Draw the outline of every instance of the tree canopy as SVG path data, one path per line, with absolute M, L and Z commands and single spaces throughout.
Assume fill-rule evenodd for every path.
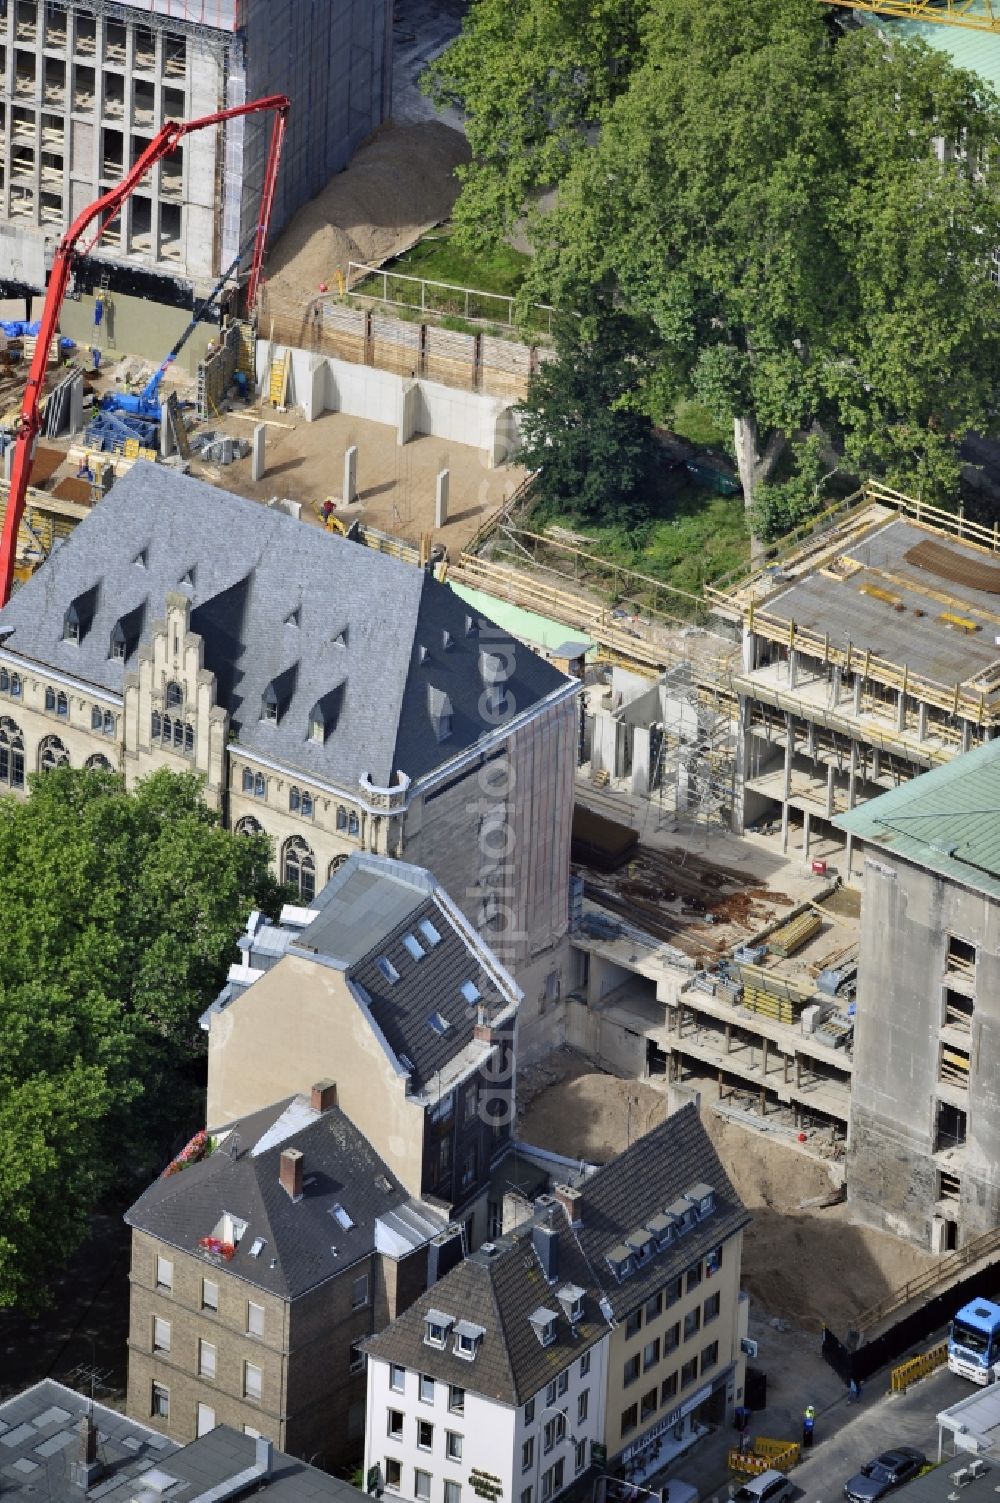
M 29 800 L 0 799 L 0 1087 L 0 1306 L 37 1303 L 45 1271 L 65 1259 L 81 1239 L 97 1197 L 147 1164 L 191 1114 L 195 1061 L 203 1048 L 197 1017 L 224 982 L 236 939 L 252 907 L 274 912 L 281 893 L 270 872 L 268 839 L 230 835 L 202 801 L 197 777 L 160 771 L 127 793 L 112 774 L 63 768 L 35 778 Z
M 818 428 L 840 447 L 849 466 L 939 499 L 957 482 L 957 447 L 966 431 L 990 421 L 1000 369 L 993 249 L 1000 245 L 1000 102 L 983 81 L 921 44 L 871 26 L 841 32 L 815 0 L 647 0 L 627 9 L 629 40 L 612 78 L 597 88 L 598 51 L 583 63 L 581 89 L 562 93 L 556 15 L 588 37 L 607 16 L 604 4 L 478 0 L 452 53 L 437 63 L 435 89 L 450 79 L 453 98 L 469 110 L 474 163 L 458 208 L 473 212 L 479 236 L 505 234 L 513 208 L 498 188 L 482 187 L 513 159 L 510 192 L 557 182 L 555 204 L 532 221 L 537 253 L 527 292 L 567 310 L 587 306 L 595 288 L 654 327 L 661 354 L 645 385 L 652 415 L 665 418 L 679 396 L 696 395 L 718 420 L 732 423 L 734 450 L 748 507 L 758 487 L 776 477 L 787 448 Z M 549 88 L 564 102 L 557 137 L 571 137 L 552 162 L 538 142 L 538 112 L 550 109 Z M 546 80 L 525 101 L 496 62 L 501 36 L 518 39 L 517 77 Z

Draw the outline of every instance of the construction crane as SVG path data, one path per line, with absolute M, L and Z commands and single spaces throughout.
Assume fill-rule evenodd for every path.
M 158 162 L 172 153 L 185 136 L 202 129 L 253 113 L 274 112 L 275 116 L 261 196 L 254 252 L 247 288 L 247 312 L 254 311 L 290 103 L 285 95 L 272 95 L 186 122 L 165 122 L 122 181 L 83 210 L 59 242 L 52 265 L 40 325 L 17 424 L 12 467 L 0 547 L 0 608 L 10 599 L 15 561 L 18 531 L 23 517 L 35 441 L 41 426 L 41 398 L 51 342 L 57 331 L 62 306 L 77 257 L 89 253 L 148 171 Z M 96 231 L 84 247 L 78 247 L 84 233 L 98 220 Z
M 1000 34 L 1000 0 L 820 0 L 821 3 L 893 18 L 946 24 Z

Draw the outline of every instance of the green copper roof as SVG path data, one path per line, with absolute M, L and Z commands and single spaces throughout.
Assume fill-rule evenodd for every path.
M 986 744 L 869 801 L 832 821 L 837 827 L 867 842 L 973 889 L 1000 898 L 1000 738 Z

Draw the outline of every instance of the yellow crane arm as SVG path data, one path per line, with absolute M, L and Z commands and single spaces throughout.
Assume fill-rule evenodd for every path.
M 820 0 L 820 3 L 897 18 L 953 25 L 1000 34 L 1000 0 Z

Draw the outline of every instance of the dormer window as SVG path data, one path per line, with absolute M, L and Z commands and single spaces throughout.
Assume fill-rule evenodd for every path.
M 694 1207 L 696 1215 L 699 1221 L 711 1214 L 714 1208 L 714 1188 L 705 1182 L 699 1182 L 684 1192 L 684 1199 Z
M 557 1298 L 565 1314 L 572 1324 L 576 1324 L 582 1317 L 585 1292 L 582 1288 L 573 1284 L 565 1284 L 557 1291 Z
M 465 1320 L 459 1320 L 455 1326 L 455 1339 L 453 1348 L 454 1354 L 468 1361 L 474 1360 L 481 1342 L 485 1333 L 483 1328 Z
M 547 1347 L 556 1341 L 558 1313 L 546 1307 L 538 1307 L 529 1317 L 529 1321 L 541 1346 Z
M 266 721 L 277 724 L 278 716 L 278 699 L 273 684 L 268 684 L 263 696 L 261 718 Z
M 660 1213 L 651 1217 L 647 1223 L 647 1228 L 656 1241 L 657 1250 L 661 1250 L 670 1245 L 674 1235 L 674 1218 L 665 1213 Z
M 681 1197 L 667 1208 L 667 1214 L 672 1217 L 676 1225 L 677 1235 L 684 1235 L 695 1223 L 697 1213 L 691 1202 L 685 1197 Z
M 652 1235 L 647 1229 L 643 1228 L 629 1235 L 625 1240 L 625 1244 L 634 1258 L 636 1266 L 639 1267 L 646 1263 L 652 1256 L 655 1250 L 655 1240 Z
M 111 634 L 110 651 L 110 658 L 124 660 L 126 656 L 126 636 L 120 621 L 115 624 Z
M 442 742 L 452 736 L 453 724 L 453 708 L 449 696 L 443 691 L 429 684 L 428 689 L 428 708 L 431 724 L 438 742 Z
M 607 1263 L 616 1280 L 620 1282 L 629 1276 L 634 1270 L 633 1257 L 628 1247 L 623 1244 L 613 1247 L 607 1255 Z
M 65 613 L 64 619 L 63 640 L 79 643 L 81 631 L 79 614 L 75 605 L 70 605 Z
M 425 1315 L 425 1344 L 441 1349 L 445 1347 L 449 1332 L 454 1324 L 454 1317 L 431 1308 Z

